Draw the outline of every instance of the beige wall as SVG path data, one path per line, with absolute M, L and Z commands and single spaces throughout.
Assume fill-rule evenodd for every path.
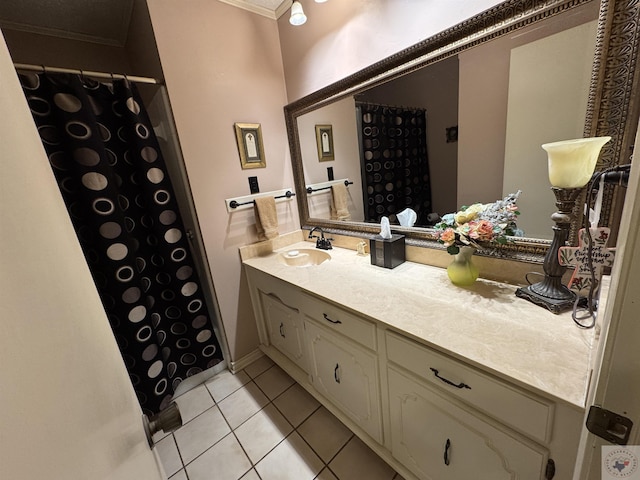
M 58 188 L 19 84 L 3 39 L 0 34 L 0 146 L 0 246 L 0 364 L 2 368 L 0 394 L 0 477 L 10 479 L 35 479 L 158 480 L 164 478 L 147 443 L 142 426 L 141 411 Z
M 461 0 L 453 2 L 441 1 L 437 2 L 420 0 L 343 0 L 324 3 L 305 2 L 304 7 L 308 22 L 299 28 L 288 24 L 288 15 L 283 15 L 278 22 L 286 80 L 288 99 L 292 101 L 354 73 L 367 66 L 412 45 L 500 3 L 500 0 Z
M 459 136 L 458 161 L 458 205 L 467 205 L 477 202 L 491 202 L 521 188 L 523 193 L 518 204 L 525 218 L 540 218 L 539 222 L 524 221 L 525 235 L 537 238 L 551 238 L 550 218 L 555 200 L 550 190 L 546 173 L 545 155 L 539 144 L 558 139 L 557 135 L 581 137 L 584 123 L 592 58 L 595 44 L 595 19 L 598 13 L 598 2 L 593 2 L 562 15 L 545 20 L 544 25 L 534 25 L 466 51 L 459 54 L 460 66 Z M 555 39 L 558 52 L 542 62 L 520 66 L 531 70 L 520 74 L 521 78 L 528 78 L 531 83 L 518 87 L 522 90 L 520 94 L 510 86 L 511 51 L 544 38 L 554 41 L 557 32 L 586 23 L 585 27 L 577 30 L 583 35 L 564 59 L 574 55 L 568 72 L 574 75 L 575 89 L 569 102 L 566 92 L 551 87 L 556 80 L 549 71 L 565 62 L 560 52 L 568 48 L 561 36 Z M 542 88 L 540 82 L 532 81 L 534 74 L 549 84 Z M 566 123 L 570 117 L 572 135 L 567 133 Z M 505 157 L 509 157 L 509 168 L 505 178 Z M 542 173 L 534 165 L 541 161 Z M 575 33 L 568 33 L 569 39 L 577 37 Z M 510 108 L 509 127 L 507 122 Z
M 518 220 L 518 225 L 526 234 L 539 238 L 552 238 L 550 217 L 555 210 L 555 198 L 550 189 L 547 156 L 541 145 L 546 143 L 582 137 L 591 77 L 593 53 L 593 40 L 596 36 L 597 24 L 596 20 L 515 48 L 511 52 L 504 173 L 503 192 L 524 190 L 518 204 L 522 213 Z
M 275 21 L 220 2 L 208 0 L 191 0 L 188 5 L 172 0 L 149 0 L 148 5 L 164 74 L 187 169 L 232 359 L 236 361 L 258 347 L 258 337 L 245 279 L 243 275 L 237 247 L 257 241 L 253 211 L 249 209 L 227 214 L 224 199 L 249 194 L 248 177 L 257 175 L 262 193 L 294 186 L 282 107 L 287 103 L 277 26 Z M 262 169 L 242 170 L 234 135 L 233 122 L 261 123 L 267 167 Z M 278 203 L 279 231 L 285 233 L 299 228 L 296 202 Z

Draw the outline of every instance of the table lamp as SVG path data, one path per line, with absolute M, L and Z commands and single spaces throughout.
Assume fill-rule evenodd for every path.
M 602 148 L 612 137 L 594 137 L 554 142 L 541 145 L 548 155 L 549 178 L 555 198 L 558 210 L 550 217 L 554 221 L 552 242 L 544 259 L 543 268 L 545 275 L 542 281 L 516 290 L 516 295 L 548 309 L 556 314 L 573 307 L 576 297 L 575 293 L 562 283 L 562 277 L 567 268 L 560 265 L 558 258 L 559 248 L 566 244 L 573 215 L 572 214 L 576 200 L 593 175 L 596 163 Z

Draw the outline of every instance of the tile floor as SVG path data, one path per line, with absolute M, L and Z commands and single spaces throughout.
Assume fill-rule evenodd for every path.
M 183 426 L 155 443 L 169 480 L 327 480 L 402 480 L 401 476 L 395 472 L 338 420 L 267 357 L 262 358 L 234 376 L 227 370 L 176 399 L 183 418 Z

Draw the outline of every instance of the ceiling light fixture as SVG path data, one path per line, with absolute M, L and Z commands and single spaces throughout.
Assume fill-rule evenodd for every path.
M 289 20 L 290 24 L 296 26 L 303 25 L 307 21 L 307 17 L 304 13 L 301 3 L 298 1 L 294 1 L 291 7 L 291 15 Z
M 291 14 L 289 20 L 290 24 L 296 26 L 303 25 L 308 20 L 303 10 L 302 4 L 298 1 L 294 1 L 291 6 Z M 324 3 L 329 0 L 315 0 L 316 3 Z

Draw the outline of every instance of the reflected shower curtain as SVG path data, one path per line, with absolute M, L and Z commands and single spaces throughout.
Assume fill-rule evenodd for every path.
M 357 102 L 358 118 L 360 125 L 360 145 L 363 169 L 362 175 L 365 206 L 365 221 L 379 223 L 383 216 L 387 216 L 392 222 L 396 221 L 396 214 L 407 208 L 411 208 L 417 212 L 416 225 L 428 225 L 427 216 L 431 211 L 431 191 L 427 149 L 426 126 L 426 111 L 422 109 L 412 109 Z
M 188 242 L 161 152 L 151 124 L 135 86 L 124 80 L 116 80 L 110 86 L 72 74 L 20 74 L 21 83 L 51 165 L 142 408 L 147 413 L 156 413 L 169 404 L 175 389 L 182 380 L 222 361 L 222 355 L 190 253 Z

